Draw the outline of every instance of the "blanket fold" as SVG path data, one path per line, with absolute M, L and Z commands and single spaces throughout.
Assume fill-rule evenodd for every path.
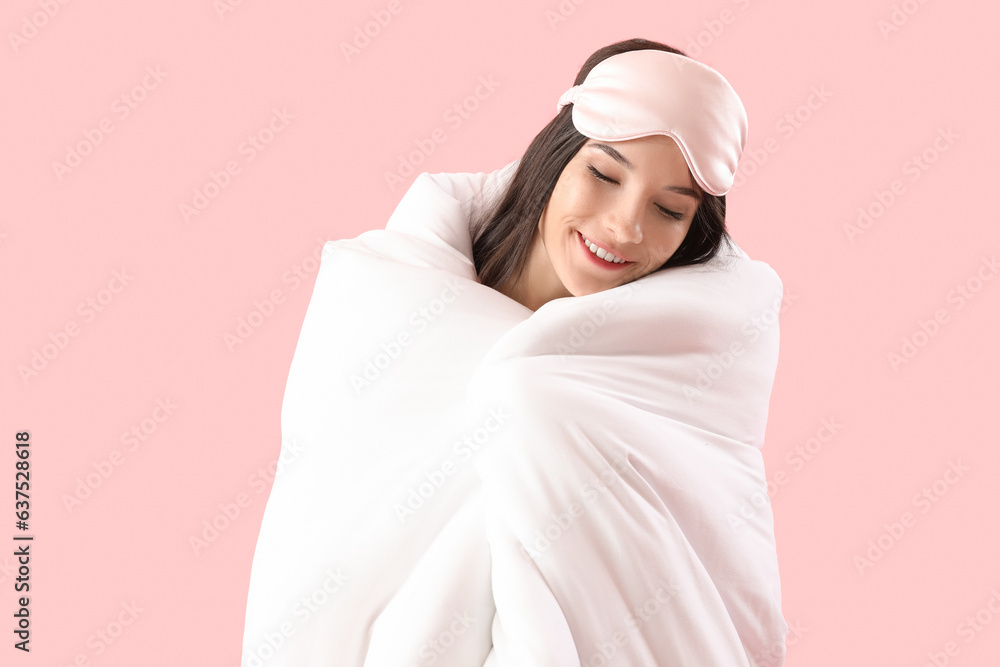
M 498 193 L 517 163 L 488 174 L 420 174 L 383 229 L 327 244 L 290 370 L 282 408 L 283 466 L 268 498 L 252 568 L 243 647 L 243 666 L 525 666 L 784 665 L 784 632 L 771 508 L 765 503 L 750 518 L 739 514 L 741 504 L 767 495 L 761 451 L 778 351 L 777 313 L 783 288 L 774 270 L 731 245 L 706 265 L 664 270 L 602 293 L 552 300 L 534 312 L 478 282 L 472 260 L 469 216 Z

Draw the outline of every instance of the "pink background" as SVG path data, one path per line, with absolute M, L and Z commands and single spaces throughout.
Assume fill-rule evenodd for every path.
M 781 348 L 764 453 L 772 490 L 790 665 L 995 665 L 1000 648 L 997 448 L 999 279 L 990 261 L 1000 253 L 997 217 L 985 204 L 995 187 L 1000 115 L 995 38 L 1000 9 L 992 2 L 723 0 L 707 3 L 507 0 L 493 3 L 395 0 L 337 3 L 204 0 L 182 3 L 9 1 L 1 9 L 0 309 L 3 314 L 0 432 L 3 448 L 0 600 L 3 665 L 238 665 L 250 564 L 280 442 L 280 408 L 287 373 L 313 284 L 319 244 L 382 226 L 417 172 L 492 171 L 517 157 L 555 112 L 555 104 L 591 51 L 618 40 L 643 36 L 674 45 L 721 71 L 741 94 L 750 118 L 749 142 L 729 204 L 729 228 L 743 249 L 777 269 L 790 299 L 781 316 Z M 13 650 L 14 433 L 31 431 L 31 654 Z M 394 190 L 384 179 L 437 130 L 445 137 Z M 342 50 L 374 16 L 390 20 L 349 59 Z M 197 548 L 190 543 L 214 520 L 226 528 Z M 195 190 L 213 196 L 186 221 L 180 206 L 194 206 Z M 226 343 L 258 307 L 245 342 Z M 78 145 L 85 154 L 68 170 L 54 168 Z M 859 208 L 869 209 L 871 222 L 856 228 Z M 466 118 L 445 113 L 465 102 Z

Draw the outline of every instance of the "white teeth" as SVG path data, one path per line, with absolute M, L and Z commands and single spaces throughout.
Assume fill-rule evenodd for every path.
M 595 244 L 581 234 L 581 235 L 590 251 L 599 257 L 611 263 L 624 263 L 623 259 L 617 257 L 611 253 L 606 251 Z

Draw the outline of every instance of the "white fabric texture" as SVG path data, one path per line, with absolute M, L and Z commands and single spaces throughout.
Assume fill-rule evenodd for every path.
M 784 632 L 771 505 L 750 500 L 767 496 L 761 451 L 778 352 L 777 306 L 783 286 L 773 269 L 732 246 L 706 265 L 664 270 L 601 293 L 552 300 L 534 312 L 476 280 L 468 216 L 498 192 L 517 164 L 489 174 L 420 174 L 384 228 L 327 244 L 290 369 L 282 409 L 282 463 L 267 503 L 252 565 L 243 647 L 243 667 L 356 667 L 706 666 L 784 665 Z

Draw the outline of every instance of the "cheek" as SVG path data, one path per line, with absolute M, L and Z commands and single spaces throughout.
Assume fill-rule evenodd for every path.
M 688 230 L 686 227 L 668 222 L 651 238 L 654 257 L 660 265 L 667 261 L 674 253 L 683 241 Z
M 605 204 L 594 190 L 577 183 L 567 183 L 560 193 L 558 199 L 554 201 L 555 219 L 565 224 L 599 216 Z

